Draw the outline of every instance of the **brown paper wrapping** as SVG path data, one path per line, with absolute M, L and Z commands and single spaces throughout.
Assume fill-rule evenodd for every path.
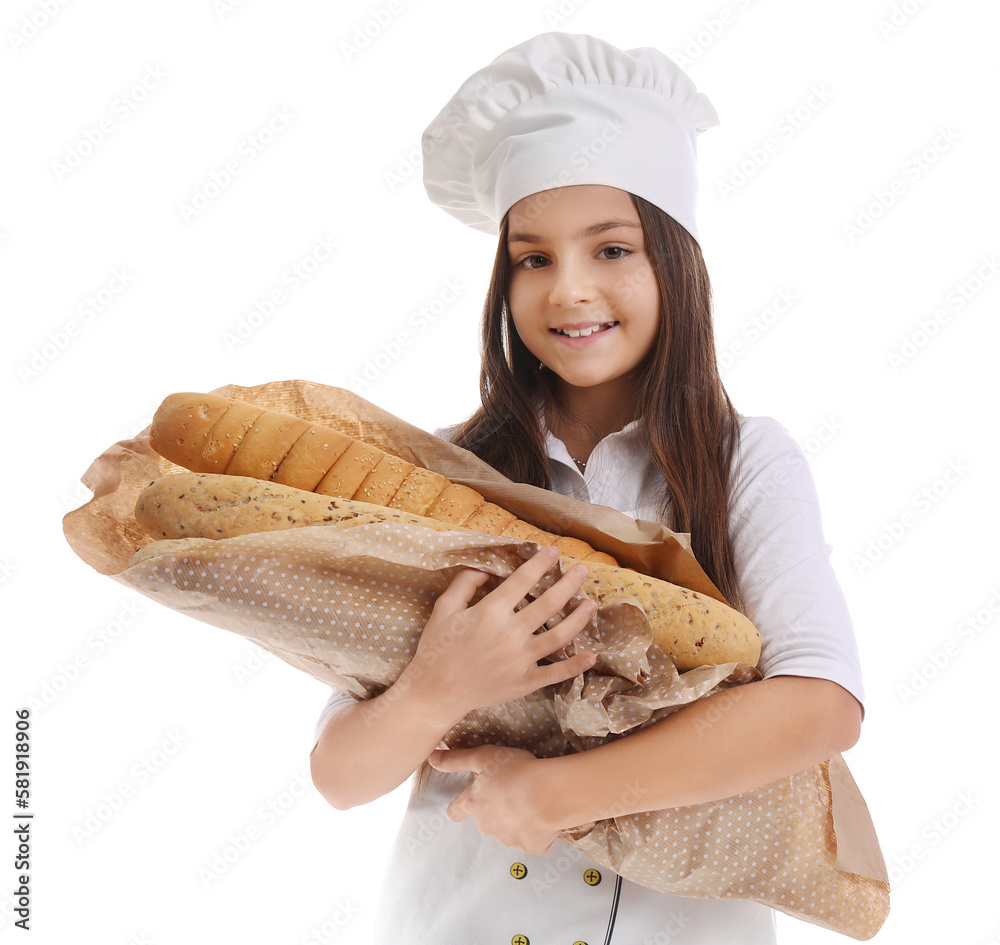
M 180 470 L 150 450 L 147 432 L 115 444 L 97 458 L 82 478 L 95 498 L 64 518 L 64 532 L 75 552 L 96 570 L 173 609 L 241 635 L 295 667 L 336 688 L 366 699 L 386 691 L 409 661 L 435 599 L 460 567 L 473 566 L 497 575 L 480 592 L 485 593 L 536 550 L 534 543 L 471 533 L 432 532 L 419 526 L 382 523 L 351 528 L 313 527 L 240 536 L 127 566 L 133 551 L 151 540 L 134 520 L 135 498 L 152 479 Z M 867 807 L 840 755 L 809 770 L 722 801 L 619 817 L 564 830 L 562 840 L 628 879 L 667 893 L 694 898 L 749 899 L 859 940 L 871 939 L 887 917 L 889 888 L 885 866 Z M 704 667 L 681 674 L 655 646 L 641 607 L 626 601 L 603 609 L 571 646 L 597 651 L 600 660 L 588 674 L 503 705 L 470 713 L 441 743 L 454 748 L 490 743 L 526 748 L 542 758 L 590 748 L 613 736 L 650 723 L 714 691 L 760 678 L 755 668 L 736 663 Z M 722 599 L 690 553 L 690 541 L 657 523 L 636 521 L 618 512 L 510 481 L 471 454 L 403 422 L 349 392 L 299 380 L 245 388 L 231 385 L 213 392 L 325 424 L 470 487 L 542 529 L 583 539 L 624 565 Z M 558 579 L 555 567 L 545 581 Z

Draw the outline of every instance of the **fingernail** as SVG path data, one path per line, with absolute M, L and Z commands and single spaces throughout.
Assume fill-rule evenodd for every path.
M 430 764 L 434 765 L 440 762 L 442 754 L 443 754 L 442 750 L 435 750 L 430 753 L 427 760 Z

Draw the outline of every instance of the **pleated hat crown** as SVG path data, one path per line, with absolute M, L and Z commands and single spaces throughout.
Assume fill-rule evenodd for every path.
M 670 215 L 698 240 L 695 210 L 698 190 L 696 167 L 697 135 L 720 122 L 714 106 L 672 59 L 652 47 L 623 50 L 591 35 L 548 31 L 509 49 L 468 78 L 423 133 L 424 185 L 431 200 L 474 229 L 497 235 L 502 216 L 521 198 L 556 187 L 589 184 L 613 186 L 646 199 Z

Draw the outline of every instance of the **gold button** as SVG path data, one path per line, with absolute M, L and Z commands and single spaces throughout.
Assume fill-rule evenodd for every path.
M 511 945 L 530 945 L 529 940 L 527 937 L 521 934 L 518 934 L 513 937 L 511 941 Z
M 580 941 L 573 943 L 573 945 L 587 945 L 587 943 L 585 942 Z
M 593 886 L 600 884 L 602 877 L 600 872 L 594 869 L 589 869 L 584 874 L 584 879 L 587 884 Z
M 510 875 L 516 879 L 521 880 L 527 875 L 527 867 L 522 863 L 516 862 L 510 866 Z

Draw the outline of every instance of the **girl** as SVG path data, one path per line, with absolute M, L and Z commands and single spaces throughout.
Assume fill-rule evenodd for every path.
M 499 704 L 582 673 L 594 663 L 591 652 L 540 666 L 538 661 L 568 644 L 590 620 L 596 606 L 583 602 L 559 623 L 550 623 L 583 583 L 583 568 L 573 568 L 532 604 L 514 609 L 558 557 L 554 549 L 541 549 L 491 592 L 472 603 L 488 575 L 471 569 L 458 574 L 436 603 L 412 662 L 394 686 L 394 699 L 359 702 L 334 692 L 319 722 L 311 763 L 314 784 L 341 810 L 382 796 L 429 760 L 425 790 L 414 791 L 395 849 L 380 917 L 380 942 L 507 943 L 759 943 L 776 941 L 772 910 L 753 902 L 680 899 L 614 877 L 556 839 L 559 830 L 618 814 L 679 807 L 725 798 L 798 772 L 853 746 L 859 734 L 863 696 L 853 630 L 824 542 L 813 484 L 803 453 L 779 423 L 738 415 L 721 385 L 715 360 L 708 281 L 694 223 L 696 135 L 718 121 L 712 106 L 675 64 L 652 48 L 625 52 L 592 37 L 549 32 L 509 50 L 467 81 L 425 132 L 425 185 L 433 200 L 474 228 L 498 231 L 499 243 L 483 321 L 482 406 L 468 421 L 437 433 L 474 452 L 508 476 L 690 532 L 696 557 L 725 596 L 752 619 L 762 634 L 761 681 L 701 700 L 640 731 L 586 752 L 550 760 L 501 746 L 435 751 L 443 735 L 472 708 Z

